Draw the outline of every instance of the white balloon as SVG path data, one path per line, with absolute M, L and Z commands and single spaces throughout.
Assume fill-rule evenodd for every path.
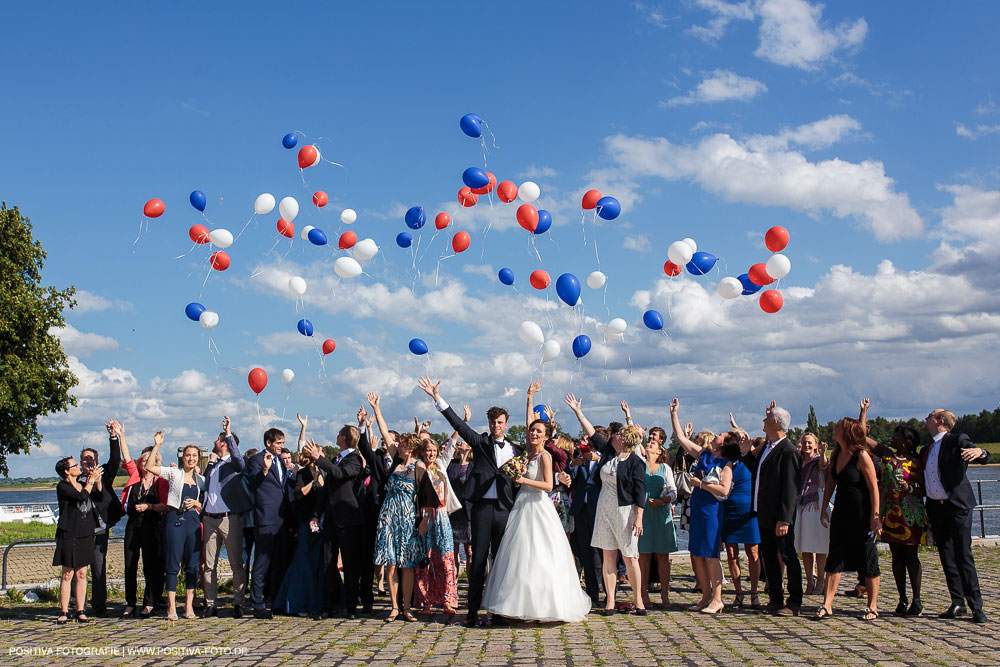
M 767 261 L 765 267 L 766 273 L 771 277 L 775 279 L 781 279 L 785 277 L 789 274 L 791 266 L 790 260 L 784 255 L 779 253 L 771 256 Z
M 528 203 L 536 201 L 540 195 L 540 189 L 538 185 L 530 180 L 520 185 L 518 189 L 518 196 L 523 202 Z
M 733 299 L 741 295 L 743 290 L 743 285 L 737 278 L 731 277 L 721 279 L 717 287 L 717 291 L 719 295 L 726 299 Z
M 357 214 L 355 210 L 349 208 L 344 210 L 343 210 L 340 216 L 341 221 L 346 224 L 353 224 L 357 219 Z
M 295 198 L 290 196 L 282 199 L 279 204 L 279 213 L 281 218 L 289 222 L 292 222 L 299 212 L 299 204 Z
M 586 282 L 591 289 L 599 289 L 605 285 L 606 281 L 606 275 L 599 271 L 594 271 L 588 275 Z
M 289 289 L 296 295 L 301 296 L 307 291 L 307 284 L 305 279 L 299 276 L 290 277 L 288 284 Z
M 606 325 L 606 332 L 618 336 L 622 335 L 627 328 L 627 322 L 621 318 L 614 318 Z
M 370 238 L 366 238 L 356 243 L 352 250 L 356 259 L 364 261 L 372 259 L 377 253 L 379 249 L 374 240 Z
M 234 240 L 232 233 L 226 229 L 220 228 L 211 231 L 209 235 L 211 243 L 220 248 L 228 248 L 233 244 Z
M 205 310 L 199 315 L 199 322 L 204 329 L 213 329 L 219 322 L 219 316 L 215 311 Z
M 308 240 L 308 235 L 311 230 L 315 229 L 315 226 L 309 225 L 303 227 L 300 233 L 300 238 L 303 240 Z
M 544 342 L 544 335 L 539 325 L 532 321 L 523 321 L 518 328 L 518 334 L 522 341 L 530 345 L 542 345 Z
M 281 376 L 281 380 L 286 387 L 290 387 L 294 381 L 295 373 L 290 369 L 282 369 Z
M 362 273 L 362 267 L 354 258 L 345 256 L 337 259 L 334 265 L 334 269 L 338 276 L 347 279 L 354 279 Z
M 683 268 L 691 259 L 694 252 L 688 244 L 684 241 L 677 241 L 668 246 L 668 256 L 671 262 Z
M 271 212 L 274 208 L 275 204 L 275 200 L 274 196 L 268 193 L 263 193 L 256 198 L 254 205 L 255 214 L 266 214 Z
M 549 340 L 544 342 L 542 349 L 542 356 L 543 362 L 548 362 L 557 358 L 561 352 L 561 347 L 557 340 Z
M 682 238 L 682 242 L 687 243 L 691 248 L 692 254 L 697 252 L 697 243 L 691 237 L 687 237 L 683 239 Z

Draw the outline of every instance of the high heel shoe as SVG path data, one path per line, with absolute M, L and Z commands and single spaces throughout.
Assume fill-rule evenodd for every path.
M 741 594 L 736 595 L 732 604 L 733 608 L 742 609 L 744 605 L 744 593 L 739 593 Z
M 55 623 L 58 625 L 64 625 L 69 621 L 68 616 L 69 616 L 68 612 L 61 612 L 61 615 L 56 619 Z
M 87 617 L 83 611 L 78 611 L 76 614 L 75 619 L 77 623 L 89 623 L 91 620 Z
M 762 608 L 758 594 L 751 594 L 750 601 L 750 608 L 754 610 L 758 610 Z
M 716 615 L 720 614 L 724 611 L 725 605 L 721 603 L 717 608 L 713 609 L 711 605 L 706 606 L 700 610 L 700 613 L 705 614 L 712 615 Z

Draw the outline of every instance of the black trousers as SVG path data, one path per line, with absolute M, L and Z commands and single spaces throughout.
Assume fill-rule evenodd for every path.
M 331 612 L 343 604 L 348 613 L 356 613 L 359 600 L 360 557 L 361 551 L 360 543 L 363 526 L 338 527 L 327 521 L 324 525 L 324 605 L 326 612 Z M 337 561 L 338 551 L 343 564 L 343 581 L 338 568 Z
M 577 548 L 577 555 L 583 569 L 586 591 L 588 595 L 595 604 L 599 602 L 603 581 L 601 574 L 602 570 L 603 555 L 602 551 L 591 546 L 594 524 L 594 517 L 587 507 L 575 518 L 575 530 L 574 534 Z
M 477 614 L 480 609 L 483 595 L 488 558 L 495 557 L 507 525 L 509 510 L 502 507 L 497 500 L 484 499 L 473 503 L 471 519 L 472 547 L 472 562 L 468 569 L 469 582 L 468 603 L 468 612 L 470 616 Z
M 761 523 L 759 527 L 761 536 L 761 557 L 763 568 L 766 572 L 770 602 L 779 606 L 785 603 L 782 586 L 783 582 L 780 565 L 781 560 L 785 565 L 785 574 L 787 575 L 788 593 L 787 603 L 801 605 L 803 597 L 802 578 L 802 569 L 794 546 L 794 525 L 790 526 L 786 535 L 782 537 L 775 536 L 775 526 Z
M 952 604 L 962 604 L 964 600 L 972 610 L 982 610 L 982 601 L 980 587 L 971 547 L 972 510 L 960 508 L 948 501 L 940 502 L 928 498 L 926 505 L 928 517 L 938 550 Z
M 287 529 L 282 525 L 254 527 L 254 558 L 250 591 L 251 600 L 255 611 L 269 607 L 283 580 L 289 561 L 290 538 Z
M 130 518 L 126 526 L 124 541 L 125 579 L 125 590 L 126 606 L 137 607 L 137 588 L 138 564 L 141 555 L 145 585 L 143 600 L 143 606 L 153 607 L 163 594 L 165 576 L 165 566 L 163 558 L 163 524 L 161 520 L 149 520 L 144 517 L 137 520 Z
M 374 559 L 377 519 L 377 515 L 366 519 L 366 523 L 361 527 L 361 540 L 359 545 L 358 562 L 359 579 L 358 588 L 358 595 L 361 605 L 366 608 L 371 608 L 374 602 L 374 574 L 375 570 Z
M 103 533 L 95 536 L 94 560 L 91 566 L 92 589 L 91 596 L 91 606 L 95 612 L 106 611 L 107 607 L 107 566 L 108 530 Z

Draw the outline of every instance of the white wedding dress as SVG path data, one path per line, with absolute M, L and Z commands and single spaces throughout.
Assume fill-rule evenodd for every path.
M 503 617 L 527 620 L 572 622 L 584 620 L 591 607 L 591 600 L 581 588 L 570 546 L 558 515 L 550 498 L 540 489 L 522 485 L 517 495 L 496 557 L 491 567 L 484 595 L 483 607 L 489 612 Z M 534 480 L 542 480 L 539 456 L 527 464 L 525 477 Z

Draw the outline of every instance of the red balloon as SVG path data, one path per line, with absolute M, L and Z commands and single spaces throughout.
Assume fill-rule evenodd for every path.
M 189 236 L 192 241 L 198 244 L 205 244 L 210 242 L 209 230 L 204 225 L 196 224 L 189 229 Z
M 582 208 L 585 210 L 591 210 L 595 208 L 598 201 L 602 198 L 602 194 L 597 189 L 592 189 L 584 194 L 582 200 Z
M 332 339 L 326 339 L 322 346 L 322 350 L 324 355 L 332 353 L 336 348 L 336 342 Z
M 493 191 L 496 186 L 497 181 L 495 175 L 486 171 L 489 181 L 487 185 L 480 188 L 473 189 L 472 192 L 478 195 L 486 194 Z
M 348 249 L 354 246 L 357 241 L 357 236 L 355 232 L 351 231 L 347 231 L 340 236 L 338 244 L 340 249 Z
M 289 238 L 293 238 L 295 230 L 294 224 L 292 222 L 284 220 L 283 218 L 279 218 L 277 225 L 278 232 L 283 236 Z
M 298 162 L 300 169 L 304 169 L 308 167 L 313 166 L 319 162 L 320 158 L 320 153 L 314 145 L 306 145 L 301 148 L 298 154 Z
M 451 222 L 451 218 L 449 214 L 445 212 L 440 212 L 435 218 L 435 225 L 438 230 L 446 228 Z
M 220 271 L 224 271 L 228 269 L 231 263 L 231 259 L 225 251 L 219 250 L 212 253 L 210 257 L 210 262 L 213 269 Z
M 464 186 L 459 190 L 457 198 L 459 203 L 465 207 L 473 207 L 478 201 L 478 195 L 473 192 L 468 186 Z
M 144 206 L 143 213 L 146 217 L 155 218 L 163 214 L 165 210 L 165 205 L 163 201 L 156 198 L 154 198 L 147 201 Z
M 324 207 L 328 203 L 329 199 L 328 194 L 324 191 L 318 191 L 314 193 L 312 200 L 315 206 L 320 207 Z
M 258 367 L 251 370 L 248 376 L 248 383 L 253 392 L 259 395 L 265 388 L 268 380 L 266 372 L 261 368 Z
M 515 200 L 517 197 L 518 187 L 511 181 L 502 181 L 497 186 L 497 195 L 500 200 L 505 203 L 509 203 Z
M 775 279 L 769 276 L 766 271 L 766 265 L 763 263 L 756 263 L 748 270 L 748 276 L 751 282 L 760 286 L 764 286 L 775 282 Z
M 452 243 L 453 250 L 457 253 L 460 253 L 464 251 L 470 246 L 471 240 L 470 235 L 465 231 L 460 231 L 453 236 Z
M 759 298 L 759 304 L 762 310 L 768 313 L 776 313 L 783 307 L 783 296 L 776 290 L 771 289 L 763 292 Z
M 523 204 L 517 209 L 516 217 L 519 224 L 525 229 L 530 232 L 534 232 L 538 225 L 539 216 L 536 208 L 530 204 Z
M 765 235 L 765 244 L 768 249 L 773 252 L 779 252 L 785 248 L 789 241 L 789 233 L 784 227 L 776 226 L 768 230 Z
M 551 281 L 548 273 L 543 270 L 536 270 L 530 274 L 529 283 L 536 289 L 541 290 L 547 288 Z
M 672 277 L 680 274 L 682 270 L 681 267 L 668 260 L 663 267 L 665 274 Z

